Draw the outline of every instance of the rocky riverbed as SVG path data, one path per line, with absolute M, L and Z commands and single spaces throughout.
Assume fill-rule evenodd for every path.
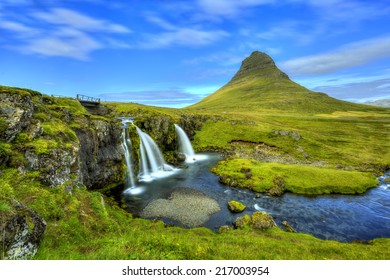
M 187 188 L 178 188 L 172 192 L 171 196 L 167 199 L 157 199 L 150 202 L 141 213 L 141 217 L 148 218 L 158 218 L 162 217 L 171 219 L 181 223 L 185 226 L 192 227 L 196 227 L 200 226 L 209 220 L 210 216 L 216 212 L 220 211 L 220 207 L 217 201 L 209 197 L 198 191 Z

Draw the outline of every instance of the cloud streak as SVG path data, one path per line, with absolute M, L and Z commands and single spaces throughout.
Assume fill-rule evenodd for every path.
M 137 45 L 141 48 L 149 49 L 168 47 L 174 45 L 196 47 L 208 45 L 220 40 L 229 36 L 229 33 L 225 31 L 216 29 L 212 30 L 205 30 L 199 27 L 182 27 L 171 23 L 161 18 L 154 15 L 149 15 L 145 17 L 149 22 L 156 25 L 164 30 L 163 32 L 152 34 L 144 34 L 144 40 Z
M 282 69 L 291 75 L 296 76 L 304 75 L 325 74 L 330 73 L 349 68 L 368 64 L 380 59 L 390 57 L 390 36 L 368 40 L 361 41 L 345 45 L 340 48 L 330 52 L 316 55 L 306 56 L 284 62 L 280 65 Z
M 178 89 L 155 90 L 151 90 L 129 91 L 118 93 L 104 93 L 99 95 L 99 97 L 106 101 L 115 101 L 130 102 L 139 103 L 147 105 L 166 107 L 177 108 L 181 108 L 195 103 L 199 101 L 205 95 L 203 91 L 195 90 L 194 94 L 184 89 L 176 88 Z
M 61 8 L 53 8 L 45 12 L 39 11 L 34 11 L 26 14 L 26 18 L 32 23 L 30 27 L 19 21 L 0 18 L 0 28 L 8 33 L 8 35 L 14 38 L 16 42 L 12 46 L 7 46 L 24 54 L 37 54 L 43 56 L 48 56 L 67 57 L 79 60 L 88 60 L 92 52 L 100 49 L 109 48 L 120 48 L 127 47 L 129 45 L 111 37 L 114 35 L 122 35 L 131 33 L 130 29 L 122 25 L 105 20 L 97 19 L 72 10 Z
M 228 17 L 226 18 L 236 17 L 242 13 L 244 9 L 272 3 L 276 2 L 273 0 L 239 0 L 241 1 L 233 0 L 198 0 L 198 4 L 202 11 L 209 15 L 220 17 Z
M 313 90 L 318 91 L 325 92 L 336 98 L 342 99 L 355 102 L 362 102 L 390 98 L 390 78 L 386 79 L 382 79 L 371 81 L 348 83 L 339 85 L 335 85 L 321 86 L 313 88 Z

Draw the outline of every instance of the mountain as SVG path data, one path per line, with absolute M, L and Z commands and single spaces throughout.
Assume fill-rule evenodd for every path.
M 294 82 L 283 72 L 276 65 L 272 58 L 263 52 L 255 51 L 243 61 L 239 70 L 229 82 L 214 93 L 188 108 L 203 110 L 223 111 L 230 112 L 246 110 L 247 111 L 284 111 L 310 114 L 321 113 L 330 113 L 336 111 L 367 110 L 367 106 L 334 99 L 323 93 L 314 92 Z
M 381 107 L 390 108 L 390 99 L 379 99 L 381 100 L 377 100 L 369 102 L 365 102 L 364 104 L 368 105 L 377 106 Z

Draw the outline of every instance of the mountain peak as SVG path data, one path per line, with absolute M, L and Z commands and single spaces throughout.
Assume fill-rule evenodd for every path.
M 276 78 L 285 78 L 289 79 L 285 73 L 278 69 L 273 60 L 270 56 L 263 52 L 258 51 L 254 51 L 251 55 L 244 59 L 239 70 L 231 80 L 230 82 L 236 82 L 246 77 L 254 75 L 259 77 Z

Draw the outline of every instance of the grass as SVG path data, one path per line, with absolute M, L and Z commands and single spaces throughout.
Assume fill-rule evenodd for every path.
M 217 150 L 240 157 L 253 157 L 254 159 L 235 159 L 221 162 L 216 172 L 223 172 L 245 185 L 252 180 L 252 188 L 259 191 L 267 191 L 276 185 L 287 191 L 299 193 L 359 193 L 376 184 L 373 175 L 355 171 L 342 171 L 335 168 L 343 168 L 381 173 L 390 167 L 390 110 L 338 101 L 320 93 L 314 93 L 294 83 L 282 76 L 276 80 L 271 77 L 281 74 L 274 69 L 261 77 L 254 73 L 239 77 L 200 103 L 185 109 L 160 108 L 130 103 L 105 103 L 111 113 L 106 117 L 97 117 L 106 121 L 119 116 L 137 116 L 140 122 L 151 119 L 168 118 L 172 123 L 184 120 L 189 116 L 202 117 L 201 129 L 194 131 L 193 147 L 197 150 Z M 3 158 L 11 157 L 6 163 L 2 163 L 0 174 L 0 218 L 9 215 L 12 211 L 10 202 L 15 199 L 37 211 L 47 222 L 47 231 L 35 259 L 390 259 L 390 239 L 377 239 L 367 244 L 351 244 L 321 240 L 305 234 L 285 232 L 278 228 L 262 231 L 252 229 L 236 230 L 218 234 L 204 228 L 187 230 L 176 227 L 166 227 L 163 223 L 134 218 L 119 207 L 111 199 L 82 187 L 74 188 L 71 193 L 65 192 L 66 182 L 62 187 L 48 188 L 39 183 L 39 172 L 20 173 L 17 166 L 23 164 L 24 149 L 31 147 L 39 154 L 48 154 L 52 148 L 71 148 L 76 141 L 74 129 L 85 129 L 93 118 L 76 100 L 50 97 L 27 89 L 0 87 L 0 93 L 9 92 L 32 98 L 36 107 L 32 119 L 41 123 L 43 134 L 35 139 L 24 130 L 10 143 L 0 142 L 0 154 Z M 8 126 L 4 119 L 0 116 L 0 136 Z M 276 158 L 282 163 L 260 163 L 261 158 L 270 161 Z M 174 127 L 168 131 L 170 140 L 174 138 Z M 291 138 L 292 133 L 299 133 L 299 140 Z M 292 160 L 295 164 L 280 164 Z
M 286 191 L 298 194 L 329 194 L 333 193 L 346 194 L 358 194 L 363 193 L 369 188 L 377 186 L 378 182 L 373 174 L 365 172 L 337 170 L 329 168 L 324 168 L 294 164 L 262 163 L 252 159 L 232 159 L 219 162 L 213 171 L 222 178 L 223 182 L 229 185 L 250 189 L 257 192 L 268 192 L 275 188 L 282 188 L 281 192 Z

